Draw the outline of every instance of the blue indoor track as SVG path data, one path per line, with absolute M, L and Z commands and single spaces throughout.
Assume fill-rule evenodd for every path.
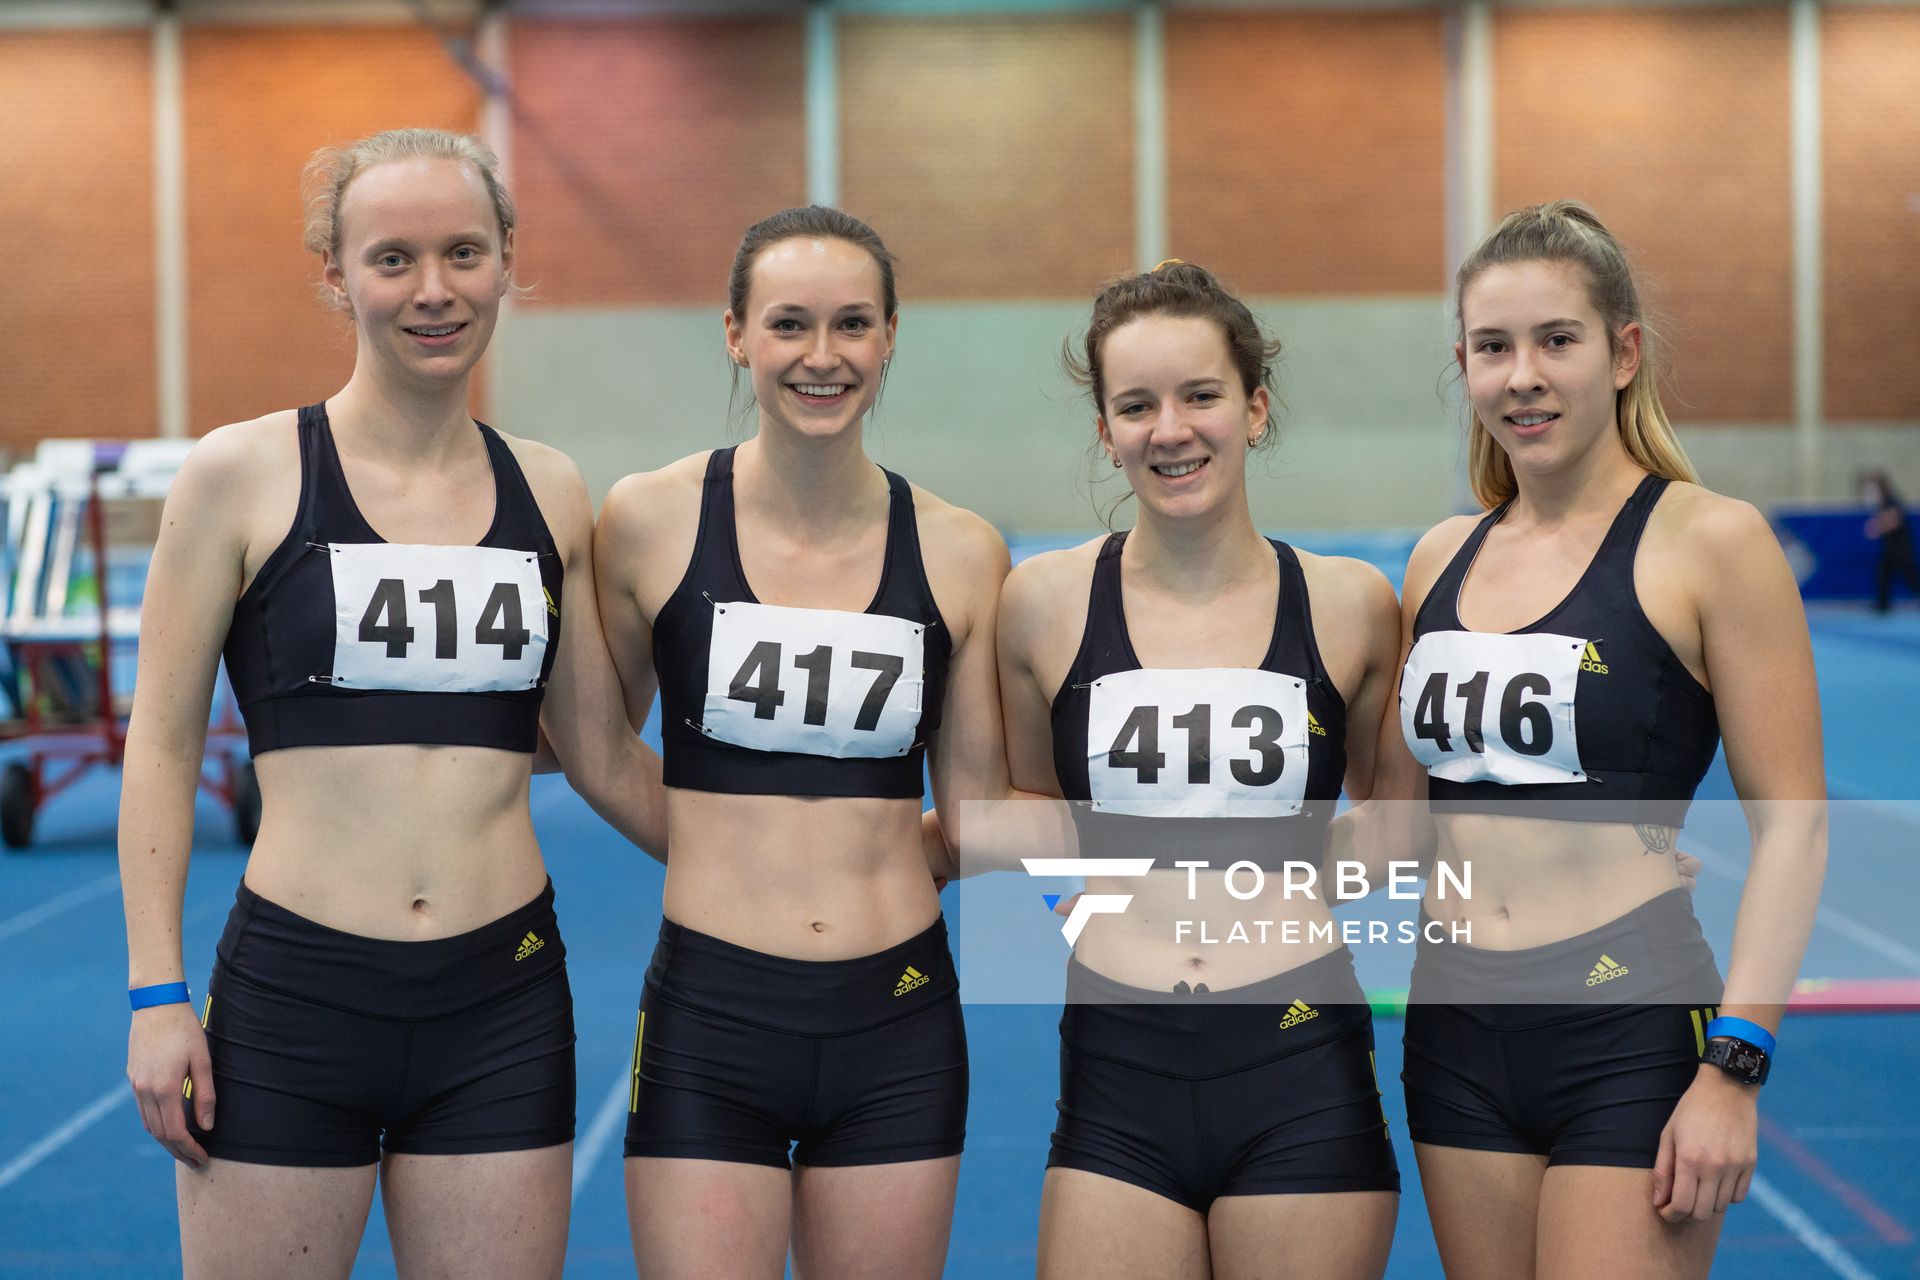
M 0 856 L 0 955 L 6 956 L 7 997 L 0 1009 L 0 1063 L 11 1082 L 0 1116 L 0 1276 L 79 1280 L 179 1274 L 171 1159 L 142 1131 L 125 1082 L 125 954 L 113 839 L 118 776 L 101 771 L 48 806 L 31 850 Z M 1773 1078 L 1763 1091 L 1760 1177 L 1748 1202 L 1729 1213 L 1714 1275 L 1741 1280 L 1920 1276 L 1920 1118 L 1911 1077 L 1920 1059 L 1920 1014 L 1824 1013 L 1790 1016 Z M 1830 783 L 1835 798 L 1870 800 L 1883 825 L 1871 851 L 1854 857 L 1837 842 L 1806 973 L 1832 977 L 1868 953 L 1864 976 L 1920 980 L 1914 921 L 1920 910 L 1920 610 L 1879 618 L 1859 608 L 1824 604 L 1812 609 Z M 533 782 L 533 814 L 558 893 L 578 1022 L 579 1118 L 568 1277 L 632 1276 L 620 1163 L 635 1005 L 659 917 L 663 869 L 627 846 L 555 777 Z M 973 1070 L 972 1107 L 947 1277 L 978 1280 L 1032 1275 L 1038 1202 L 1056 1089 L 1057 1007 L 970 1005 L 967 1015 Z M 185 908 L 186 970 L 197 997 L 245 859 L 224 811 L 203 799 Z M 1411 1280 L 1441 1276 L 1405 1128 L 1399 1086 L 1400 1024 L 1378 1019 L 1379 1067 L 1406 1187 L 1388 1276 Z M 1719 946 L 1715 913 L 1730 912 L 1741 859 L 1722 852 L 1701 881 L 1701 915 Z M 394 1275 L 377 1199 L 355 1276 Z M 1396 569 L 1405 541 L 1302 538 L 1303 547 L 1371 555 Z M 1716 766 L 1702 797 L 1731 798 L 1725 766 Z

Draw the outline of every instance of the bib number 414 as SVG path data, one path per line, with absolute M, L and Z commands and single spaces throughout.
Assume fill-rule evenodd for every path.
M 501 548 L 388 544 L 332 544 L 328 548 L 333 575 L 336 626 L 332 682 L 349 688 L 447 692 L 480 692 L 525 689 L 538 685 L 548 640 L 548 604 L 534 553 Z

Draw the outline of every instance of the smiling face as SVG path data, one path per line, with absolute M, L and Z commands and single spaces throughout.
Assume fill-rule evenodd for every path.
M 1100 344 L 1103 401 L 1097 423 L 1105 450 L 1121 465 L 1144 510 L 1168 519 L 1185 519 L 1216 512 L 1231 504 L 1246 505 L 1245 466 L 1247 451 L 1265 429 L 1268 405 L 1267 389 L 1257 386 L 1249 396 L 1219 324 L 1209 318 L 1144 314 L 1113 329 Z
M 1619 443 L 1615 399 L 1640 366 L 1641 326 L 1630 322 L 1611 334 L 1594 304 L 1584 270 L 1573 263 L 1529 261 L 1490 267 L 1474 278 L 1461 293 L 1464 341 L 1456 346 L 1474 413 L 1508 456 L 1517 474 L 1546 474 L 1585 458 L 1593 448 Z
M 407 379 L 443 385 L 465 378 L 484 351 L 494 328 L 512 260 L 511 234 L 504 235 L 482 177 L 470 164 L 456 159 L 435 157 L 383 162 L 356 174 L 340 200 L 338 252 L 325 255 L 325 278 L 339 305 L 354 315 L 360 360 L 372 360 Z
M 743 308 L 725 313 L 727 347 L 735 363 L 749 369 L 762 423 L 816 437 L 834 436 L 858 424 L 877 398 L 882 373 L 893 348 L 898 318 L 884 315 L 882 271 L 870 252 L 847 241 L 829 237 L 794 237 L 769 244 L 755 259 Z

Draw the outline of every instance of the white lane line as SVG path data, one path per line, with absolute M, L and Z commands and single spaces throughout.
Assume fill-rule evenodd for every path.
M 1816 923 L 1844 936 L 1858 945 L 1916 973 L 1920 973 L 1920 952 L 1831 906 L 1822 905 L 1817 908 Z M 1684 838 L 1679 842 L 1685 850 L 1700 858 L 1705 869 L 1734 882 L 1744 882 L 1746 870 L 1740 863 L 1690 838 Z
M 34 927 L 74 907 L 115 890 L 120 882 L 117 870 L 62 894 L 38 906 L 20 913 L 0 923 L 0 942 Z
M 1769 1213 L 1784 1225 L 1815 1255 L 1844 1280 L 1878 1280 L 1875 1275 L 1864 1267 L 1834 1239 L 1822 1230 L 1795 1204 L 1759 1175 L 1755 1173 L 1749 1188 L 1751 1195 Z
M 631 1084 L 631 1069 L 624 1066 L 597 1111 L 584 1137 L 576 1145 L 573 1158 L 572 1199 L 577 1201 L 595 1166 L 599 1155 L 624 1121 L 629 1103 Z
M 10 1162 L 0 1169 L 0 1191 L 15 1182 L 121 1104 L 132 1102 L 130 1089 L 126 1082 L 121 1081 Z

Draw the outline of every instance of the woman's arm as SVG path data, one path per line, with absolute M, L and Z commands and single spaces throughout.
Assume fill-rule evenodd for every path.
M 1348 715 L 1352 739 L 1358 739 L 1372 724 L 1375 733 L 1367 759 L 1372 772 L 1361 773 L 1359 754 L 1350 741 L 1346 789 L 1355 806 L 1333 820 L 1326 863 L 1359 862 L 1370 887 L 1386 883 L 1389 862 L 1403 861 L 1431 862 L 1435 831 L 1426 806 L 1426 774 L 1405 746 L 1398 703 L 1398 688 L 1404 661 L 1412 646 L 1414 624 L 1431 586 L 1476 524 L 1476 517 L 1462 516 L 1446 520 L 1423 535 L 1409 557 L 1400 605 L 1391 611 L 1369 604 L 1366 612 L 1371 628 L 1392 643 L 1374 719 L 1367 721 L 1355 712 Z
M 996 582 L 996 603 L 986 660 L 992 665 L 995 700 L 976 709 L 986 735 L 978 744 L 995 757 L 980 778 L 986 788 L 953 813 L 962 820 L 948 826 L 946 876 L 1018 867 L 1021 857 L 1075 857 L 1078 842 L 1053 769 L 1049 704 L 1032 669 L 1035 654 L 1047 643 L 1046 632 L 1058 622 L 1064 579 L 1072 574 L 1066 553 L 1049 553 L 1028 560 Z
M 596 589 L 595 533 L 590 504 L 578 469 L 561 453 L 541 445 L 516 442 L 566 567 L 559 647 L 541 709 L 542 745 L 548 747 L 576 790 L 602 818 L 642 850 L 664 862 L 667 836 L 660 757 L 636 737 L 601 627 L 599 593 Z
M 185 981 L 180 918 L 193 833 L 194 797 L 199 784 L 211 700 L 222 647 L 241 588 L 246 546 L 245 497 L 260 487 L 249 425 L 212 432 L 191 451 L 168 493 L 146 583 L 132 713 L 126 740 L 118 840 L 131 988 Z M 172 1002 L 132 1013 L 127 1072 L 144 1126 L 175 1158 L 199 1168 L 208 1158 L 187 1128 L 182 1083 L 190 1080 L 196 1118 L 203 1129 L 214 1124 L 215 1094 L 206 1039 L 190 1004 Z
M 970 818 L 976 817 L 986 804 L 1005 799 L 1009 790 L 1000 724 L 995 635 L 1000 590 L 1011 563 L 1006 545 L 991 525 L 971 512 L 929 501 L 923 525 L 931 536 L 923 540 L 923 554 L 932 547 L 928 574 L 953 641 L 939 732 L 928 744 L 929 777 L 936 809 L 923 819 L 923 851 L 935 880 L 943 882 L 959 875 L 958 851 Z
M 1740 902 L 1721 1012 L 1777 1030 L 1812 928 L 1827 857 L 1823 747 L 1811 643 L 1797 586 L 1764 516 L 1748 505 L 1696 490 L 1683 544 L 1699 622 L 1703 657 L 1721 728 L 1728 766 L 1749 821 L 1752 859 Z M 1704 1063 L 1663 1134 L 1655 1176 L 1654 1204 L 1668 1221 L 1706 1217 L 1745 1197 L 1757 1158 L 1757 1090 Z

